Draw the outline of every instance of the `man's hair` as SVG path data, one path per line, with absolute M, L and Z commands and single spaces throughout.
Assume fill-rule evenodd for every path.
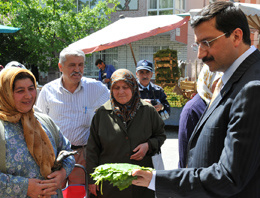
M 97 59 L 95 63 L 96 67 L 98 64 L 104 63 L 105 62 L 100 59 Z
M 215 16 L 216 20 L 216 29 L 223 32 L 224 33 L 226 33 L 225 37 L 229 37 L 232 32 L 237 28 L 240 28 L 243 32 L 243 42 L 246 44 L 251 45 L 250 32 L 250 31 L 247 19 L 245 15 L 242 10 L 237 7 L 231 2 L 225 2 L 221 1 L 219 2 L 215 2 L 203 8 L 197 15 L 192 18 L 191 23 L 192 28 L 196 27 L 203 22 L 208 21 L 214 18 Z
M 66 56 L 76 56 L 83 57 L 84 59 L 84 63 L 85 61 L 85 55 L 83 51 L 78 49 L 68 47 L 64 49 L 60 52 L 59 58 L 59 62 L 63 67 L 64 65 L 64 64 L 66 61 Z

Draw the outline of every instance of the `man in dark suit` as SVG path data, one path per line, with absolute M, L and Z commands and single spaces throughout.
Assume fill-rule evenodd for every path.
M 194 47 L 198 49 L 198 58 L 202 59 L 209 67 L 211 71 L 216 71 L 225 72 L 221 80 L 223 83 L 222 89 L 200 120 L 194 130 L 188 145 L 188 151 L 187 168 L 164 171 L 149 172 L 137 170 L 132 173 L 140 177 L 132 182 L 133 184 L 150 188 L 155 190 L 157 198 L 166 197 L 218 197 L 255 198 L 260 197 L 260 124 L 259 120 L 260 110 L 260 52 L 253 46 L 251 46 L 250 33 L 246 17 L 240 9 L 236 8 L 232 2 L 215 2 L 206 7 L 196 16 L 192 22 L 195 34 L 195 42 Z

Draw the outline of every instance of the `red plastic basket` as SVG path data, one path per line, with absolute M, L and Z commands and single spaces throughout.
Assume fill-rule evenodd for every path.
M 88 192 L 88 187 L 87 176 L 87 172 L 84 166 L 83 166 L 79 164 L 75 164 L 75 167 L 78 167 L 83 169 L 85 173 L 85 177 L 86 185 L 74 184 L 76 185 L 69 185 L 65 188 L 62 190 L 63 198 L 87 198 Z
M 86 193 L 85 186 L 83 185 L 70 185 L 68 186 L 62 191 L 63 195 L 64 198 L 84 198 L 86 197 Z

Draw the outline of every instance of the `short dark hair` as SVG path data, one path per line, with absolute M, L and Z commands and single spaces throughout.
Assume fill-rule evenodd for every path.
M 33 76 L 30 74 L 26 72 L 21 72 L 17 74 L 14 79 L 12 88 L 14 91 L 15 82 L 18 80 L 20 80 L 29 78 L 33 83 L 36 89 L 36 87 L 35 80 Z
M 104 63 L 101 59 L 97 59 L 95 63 L 96 67 L 98 64 Z
M 237 7 L 231 2 L 227 2 L 219 1 L 221 2 L 216 2 L 212 3 L 205 7 L 191 20 L 191 25 L 193 29 L 203 22 L 208 21 L 216 17 L 216 29 L 223 32 L 224 33 L 226 33 L 225 37 L 229 37 L 232 32 L 237 28 L 240 28 L 243 32 L 243 42 L 246 44 L 251 45 L 250 32 L 250 31 L 247 19 L 245 15 L 242 10 Z

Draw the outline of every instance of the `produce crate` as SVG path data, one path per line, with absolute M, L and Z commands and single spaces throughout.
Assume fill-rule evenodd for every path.
M 180 83 L 180 87 L 183 92 L 183 96 L 186 98 L 191 98 L 191 95 L 195 93 L 195 94 L 197 93 L 196 82 L 194 81 L 181 81 Z
M 174 87 L 166 86 L 164 87 L 164 91 L 167 96 L 167 100 L 169 103 L 171 108 L 172 107 L 183 107 L 186 103 L 189 100 L 185 98 L 184 98 L 181 92 L 180 94 L 175 92 L 176 89 L 175 89 L 177 85 Z
M 155 83 L 157 84 L 168 83 L 174 83 L 178 82 L 180 75 L 180 71 L 178 67 L 177 56 L 177 51 L 175 50 L 165 49 L 167 50 L 160 50 L 154 54 L 155 75 Z
M 160 58 L 156 57 L 158 58 L 154 58 L 155 66 L 155 82 L 158 83 L 174 83 L 178 82 L 179 78 L 179 69 L 178 67 L 176 58 L 169 57 L 165 58 Z

